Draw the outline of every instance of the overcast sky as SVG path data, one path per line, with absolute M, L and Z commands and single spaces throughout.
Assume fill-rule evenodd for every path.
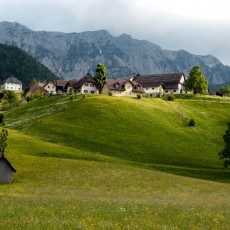
M 117 36 L 124 33 L 129 34 L 134 38 L 148 40 L 160 46 L 164 49 L 176 50 L 183 49 L 188 51 L 193 54 L 204 55 L 210 54 L 218 58 L 223 64 L 230 65 L 230 0 L 192 0 L 188 1 L 182 0 L 85 0 L 0 0 L 0 21 L 18 22 L 28 27 L 33 30 L 59 31 L 64 32 L 76 32 L 91 31 L 105 29 L 109 31 L 112 35 Z

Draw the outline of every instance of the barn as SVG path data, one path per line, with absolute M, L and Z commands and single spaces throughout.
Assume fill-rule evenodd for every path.
M 16 171 L 7 159 L 3 156 L 1 156 L 0 159 L 0 183 L 11 183 L 13 180 L 13 173 L 16 172 Z

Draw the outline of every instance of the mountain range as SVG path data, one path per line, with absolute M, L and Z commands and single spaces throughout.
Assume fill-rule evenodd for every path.
M 124 77 L 135 74 L 149 74 L 173 72 L 183 72 L 188 75 L 190 68 L 195 65 L 199 65 L 204 75 L 208 80 L 210 85 L 216 86 L 230 83 L 230 67 L 221 63 L 218 59 L 210 55 L 204 56 L 192 54 L 184 50 L 174 51 L 162 49 L 161 47 L 148 41 L 134 39 L 129 35 L 125 34 L 115 37 L 105 30 L 76 33 L 49 32 L 45 31 L 34 31 L 18 23 L 4 22 L 0 22 L 0 43 L 15 46 L 25 51 L 51 70 L 56 75 L 62 79 L 78 79 L 82 77 L 87 73 L 94 74 L 97 64 L 102 63 L 106 66 L 108 77 Z

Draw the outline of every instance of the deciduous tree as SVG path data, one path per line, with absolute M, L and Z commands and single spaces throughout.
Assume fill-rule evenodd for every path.
M 203 94 L 207 93 L 208 89 L 208 84 L 207 80 L 203 75 L 202 71 L 200 70 L 200 66 L 196 65 L 190 69 L 189 77 L 187 81 L 186 82 L 186 89 L 190 91 L 191 90 L 195 94 L 200 93 L 198 94 Z
M 102 89 L 104 85 L 105 84 L 107 79 L 106 72 L 106 67 L 102 64 L 99 63 L 96 68 L 96 73 L 93 79 L 94 79 L 96 87 L 98 88 L 100 95 L 102 90 Z

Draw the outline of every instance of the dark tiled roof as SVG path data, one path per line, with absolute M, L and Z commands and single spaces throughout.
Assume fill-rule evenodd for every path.
M 4 162 L 10 167 L 13 172 L 17 172 L 16 171 L 9 161 L 3 156 L 1 156 L 0 159 L 0 161 Z
M 144 87 L 154 87 L 158 86 L 162 84 L 166 84 L 179 83 L 180 80 L 182 76 L 186 76 L 182 73 L 165 73 L 167 74 L 162 74 L 144 75 L 138 75 L 133 77 L 133 80 L 138 81 Z
M 5 83 L 11 83 L 18 84 L 22 84 L 22 82 L 21 82 L 16 78 L 13 76 L 11 76 L 4 81 L 2 82 Z
M 127 81 L 128 80 L 120 79 L 108 79 L 106 82 L 107 85 L 110 90 L 114 90 L 125 91 L 125 84 Z
M 57 80 L 56 85 L 62 87 L 66 87 L 66 86 L 69 81 L 70 80 Z
M 81 86 L 87 82 L 90 83 L 95 83 L 95 80 L 94 82 L 93 77 L 89 74 L 86 75 L 77 82 L 76 83 L 74 86 L 75 89 L 77 89 L 81 87 Z

